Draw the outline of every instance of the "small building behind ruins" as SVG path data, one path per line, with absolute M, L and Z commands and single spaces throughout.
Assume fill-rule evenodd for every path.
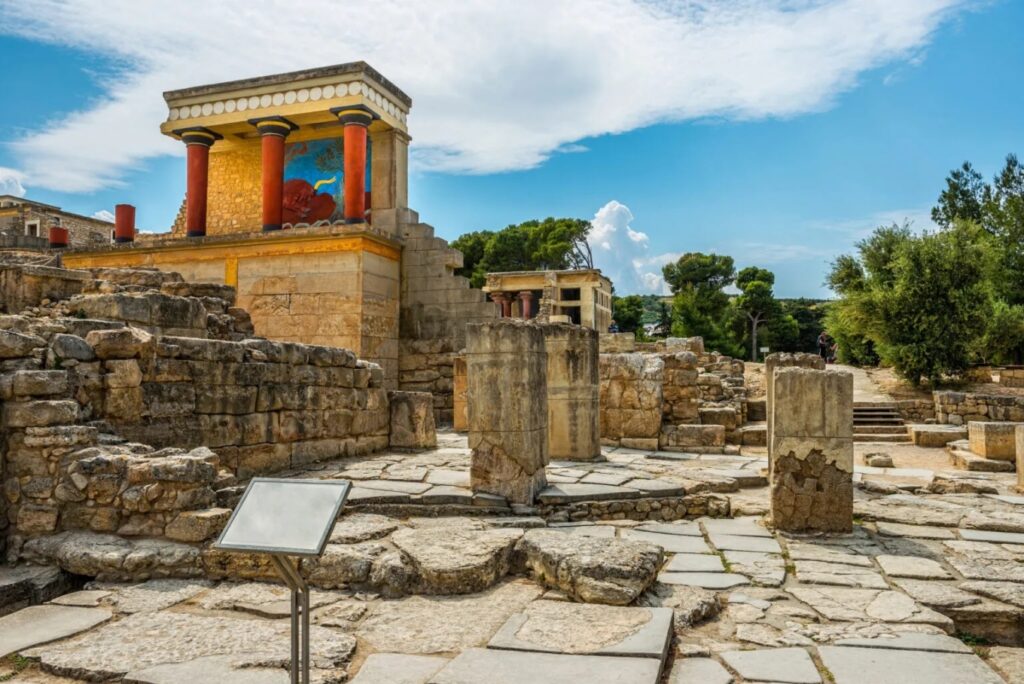
M 46 249 L 48 245 L 48 228 L 55 223 L 68 230 L 69 246 L 86 248 L 108 245 L 113 239 L 113 224 L 108 221 L 64 211 L 59 207 L 11 195 L 0 195 L 0 248 L 9 249 L 33 250 Z
M 597 269 L 579 269 L 575 270 L 521 271 L 488 273 L 486 283 L 483 289 L 500 308 L 502 317 L 514 317 L 528 320 L 539 317 L 544 321 L 553 316 L 564 316 L 572 323 L 603 332 L 609 329 L 612 319 L 611 305 L 612 295 L 612 282 Z

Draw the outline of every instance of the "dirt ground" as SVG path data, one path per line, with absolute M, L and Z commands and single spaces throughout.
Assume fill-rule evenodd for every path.
M 865 368 L 869 377 L 878 385 L 880 389 L 889 394 L 896 400 L 909 399 L 925 399 L 930 398 L 932 388 L 926 385 L 916 388 L 907 382 L 899 378 L 891 368 L 879 368 Z M 966 392 L 971 392 L 1001 396 L 1024 396 L 1024 388 L 1007 387 L 994 382 L 966 382 L 957 384 L 951 384 L 942 388 Z

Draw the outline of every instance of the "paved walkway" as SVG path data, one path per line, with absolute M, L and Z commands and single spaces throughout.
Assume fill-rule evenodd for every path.
M 893 398 L 882 390 L 878 386 L 862 368 L 839 364 L 835 364 L 831 367 L 838 370 L 844 370 L 853 374 L 854 380 L 854 402 L 892 402 Z

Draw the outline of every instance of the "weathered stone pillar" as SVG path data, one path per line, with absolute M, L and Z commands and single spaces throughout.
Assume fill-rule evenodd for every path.
M 853 376 L 849 372 L 788 367 L 774 370 L 774 394 L 770 412 L 773 428 L 770 438 L 771 470 L 769 474 L 772 520 L 776 528 L 787 531 L 849 532 L 852 528 L 853 479 Z
M 471 463 L 471 486 L 474 491 L 504 496 L 512 503 L 532 504 L 536 495 L 546 484 L 544 467 L 548 461 L 546 355 L 544 348 L 544 334 L 539 327 L 504 319 L 493 322 L 470 324 L 466 328 L 467 398 Z
M 453 429 L 459 432 L 466 432 L 468 428 L 467 397 L 467 366 L 465 354 L 462 352 L 454 357 L 453 364 Z
M 550 458 L 566 460 L 593 460 L 601 456 L 600 429 L 598 334 L 594 329 L 564 323 L 542 325 L 547 356 L 548 448 Z
M 769 475 L 772 467 L 772 441 L 771 437 L 773 429 L 772 407 L 774 400 L 774 374 L 777 369 L 787 367 L 797 367 L 824 370 L 826 366 L 825 361 L 820 355 L 808 353 L 784 353 L 779 352 L 770 354 L 765 357 L 766 398 L 767 442 L 769 453 Z
M 433 395 L 429 392 L 388 391 L 387 395 L 389 404 L 390 418 L 389 444 L 392 448 L 411 449 L 425 449 L 437 447 L 433 405 Z

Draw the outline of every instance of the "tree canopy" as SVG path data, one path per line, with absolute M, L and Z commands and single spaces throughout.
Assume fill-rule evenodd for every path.
M 550 270 L 558 270 L 594 267 L 587 239 L 591 226 L 588 220 L 550 217 L 543 220 L 532 220 L 496 231 L 477 231 L 464 234 L 452 242 L 452 247 L 460 250 L 464 255 L 463 266 L 456 273 L 469 278 L 473 287 L 483 287 L 488 272 Z

